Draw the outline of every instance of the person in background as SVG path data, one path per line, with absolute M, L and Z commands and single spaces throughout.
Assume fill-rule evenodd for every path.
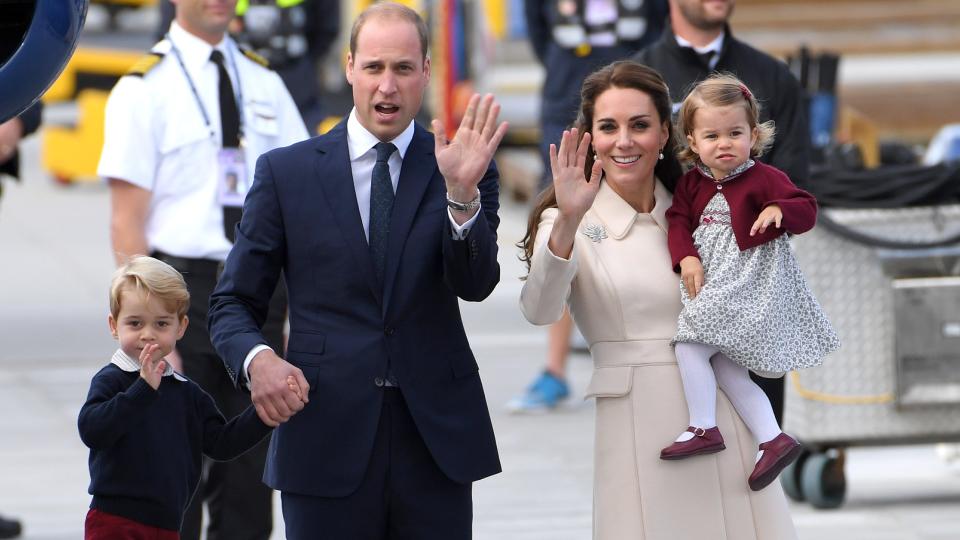
M 19 520 L 0 516 L 0 539 L 10 539 L 19 537 L 22 532 L 22 525 Z
M 667 16 L 666 0 L 648 0 L 641 2 L 618 0 L 525 0 L 524 4 L 528 35 L 536 57 L 545 69 L 545 79 L 542 86 L 540 116 L 541 134 L 540 149 L 543 166 L 539 192 L 552 183 L 548 150 L 550 145 L 558 143 L 562 132 L 573 124 L 580 103 L 579 86 L 587 75 L 602 66 L 630 56 L 659 37 Z M 545 368 L 528 387 L 525 392 L 508 402 L 507 409 L 515 413 L 538 412 L 552 409 L 570 394 L 566 371 L 571 339 L 575 331 L 573 320 L 566 314 L 549 328 Z
M 336 41 L 340 31 L 340 0 L 238 0 L 236 18 L 228 29 L 232 36 L 241 44 L 251 49 L 265 59 L 271 68 L 279 74 L 295 102 L 311 135 L 317 134 L 320 123 L 333 112 L 321 99 L 320 66 Z M 158 28 L 158 39 L 162 39 L 174 17 L 174 7 L 170 0 L 162 0 L 160 7 L 161 16 Z
M 42 112 L 42 103 L 38 101 L 18 116 L 0 124 L 0 197 L 3 191 L 2 176 L 9 176 L 19 181 L 20 175 L 20 160 L 19 145 L 23 138 L 35 132 L 40 127 Z
M 239 47 L 225 32 L 236 14 L 236 0 L 176 0 L 176 17 L 164 39 L 113 88 L 106 106 L 104 144 L 97 173 L 108 181 L 111 195 L 111 242 L 118 266 L 134 255 L 149 254 L 183 273 L 192 294 L 189 316 L 192 322 L 170 361 L 214 398 L 218 408 L 231 418 L 249 405 L 248 393 L 234 387 L 210 341 L 206 326 L 209 298 L 233 241 L 245 196 L 253 182 L 253 168 L 257 158 L 266 151 L 309 138 L 301 117 L 281 79 L 255 54 Z M 272 491 L 261 481 L 268 446 L 264 443 L 235 460 L 224 463 L 207 460 L 201 484 L 187 512 L 181 532 L 185 540 L 199 539 L 205 502 L 208 510 L 207 538 L 211 540 L 266 540 L 272 533 Z M 260 323 L 271 344 L 283 354 L 283 329 L 286 312 L 285 286 L 275 288 L 268 314 Z M 239 184 L 233 189 L 230 173 L 235 173 Z
M 634 60 L 658 70 L 668 85 L 676 114 L 686 96 L 696 84 L 715 72 L 727 72 L 739 78 L 755 95 L 762 107 L 760 122 L 774 121 L 777 133 L 776 141 L 758 160 L 782 170 L 796 186 L 804 187 L 809 175 L 810 138 L 803 91 L 798 81 L 790 72 L 786 64 L 734 38 L 729 24 L 735 5 L 735 0 L 669 0 L 670 22 L 660 39 L 635 55 Z M 784 377 L 766 378 L 750 374 L 770 399 L 779 425 L 783 422 Z
M 42 113 L 42 104 L 38 101 L 18 116 L 0 124 L 0 197 L 2 197 L 4 176 L 9 176 L 15 179 L 20 179 L 20 162 L 19 145 L 23 138 L 37 130 L 40 126 Z M 22 525 L 19 520 L 5 517 L 0 514 L 0 539 L 9 539 L 19 537 L 22 532 Z

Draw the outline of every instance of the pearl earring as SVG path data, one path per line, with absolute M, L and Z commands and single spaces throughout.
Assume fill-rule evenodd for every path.
M 596 154 L 595 153 L 593 157 L 595 161 L 599 159 L 598 155 Z
M 662 160 L 664 159 L 664 155 L 662 151 L 663 150 L 661 150 L 658 157 L 658 160 Z

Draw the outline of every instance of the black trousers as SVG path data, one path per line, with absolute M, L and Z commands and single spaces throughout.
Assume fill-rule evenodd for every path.
M 354 493 L 342 498 L 328 498 L 282 492 L 282 504 L 287 540 L 469 540 L 472 536 L 472 483 L 460 484 L 449 479 L 437 466 L 414 423 L 400 388 L 384 387 L 384 399 L 372 454 L 362 483 Z
M 785 377 L 783 376 L 776 378 L 768 378 L 762 377 L 751 372 L 751 378 L 759 386 L 769 399 L 778 424 L 783 429 L 783 423 L 784 399 L 785 387 Z
M 181 533 L 181 540 L 200 540 L 202 524 L 202 507 L 206 502 L 209 517 L 207 540 L 268 540 L 273 528 L 272 505 L 272 490 L 262 482 L 262 478 L 269 439 L 265 440 L 249 451 L 231 462 L 216 462 L 205 457 L 202 478 L 184 517 Z M 211 395 L 223 415 L 229 419 L 241 413 L 251 402 L 249 394 L 236 388 L 227 373 L 224 364 L 212 346 L 207 329 L 207 316 L 209 300 L 217 281 L 220 265 L 219 261 L 181 258 L 155 252 L 153 256 L 168 263 L 183 274 L 191 295 L 191 303 L 188 313 L 189 325 L 184 336 L 176 346 L 182 359 L 184 374 Z M 281 355 L 283 351 L 283 327 L 286 310 L 286 287 L 281 281 L 271 301 L 268 318 L 262 330 L 271 347 Z

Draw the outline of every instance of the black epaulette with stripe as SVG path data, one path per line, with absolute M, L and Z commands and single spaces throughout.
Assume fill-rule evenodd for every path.
M 143 77 L 148 72 L 152 69 L 162 60 L 164 56 L 162 53 L 155 52 L 151 52 L 139 58 L 125 74 L 131 76 Z
M 270 69 L 269 61 L 264 57 L 253 51 L 243 46 L 237 46 L 241 52 L 245 57 L 254 62 L 265 68 Z

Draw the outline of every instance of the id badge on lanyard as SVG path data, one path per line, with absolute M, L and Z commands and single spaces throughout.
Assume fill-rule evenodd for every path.
M 247 167 L 244 150 L 243 123 L 243 95 L 238 71 L 234 62 L 232 48 L 227 49 L 231 65 L 237 76 L 237 108 L 240 113 L 239 122 L 239 147 L 225 147 L 220 149 L 218 153 L 218 198 L 221 205 L 225 207 L 242 207 L 246 193 L 249 188 L 248 182 Z M 176 58 L 189 85 L 194 98 L 212 138 L 215 134 L 211 127 L 210 117 L 200 98 L 195 85 L 186 68 L 179 50 L 168 33 L 164 37 L 171 44 L 171 50 Z
M 222 206 L 233 207 L 242 207 L 246 193 L 249 188 L 244 148 L 222 148 L 218 153 L 218 171 L 219 201 Z

